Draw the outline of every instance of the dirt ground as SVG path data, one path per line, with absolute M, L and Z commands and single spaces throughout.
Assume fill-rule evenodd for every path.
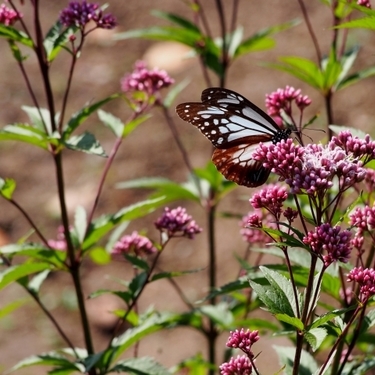
M 191 83 L 176 102 L 198 100 L 205 86 L 197 59 L 186 59 L 186 50 L 179 45 L 141 40 L 112 41 L 112 32 L 99 31 L 91 34 L 77 69 L 69 109 L 72 114 L 88 101 L 95 101 L 119 90 L 119 82 L 124 73 L 131 71 L 135 60 L 145 59 L 150 67 L 157 66 L 167 70 L 178 83 L 187 77 Z M 153 117 L 135 131 L 125 142 L 116 159 L 105 186 L 105 191 L 100 201 L 98 214 L 114 212 L 147 196 L 144 191 L 120 190 L 115 188 L 116 183 L 146 176 L 166 177 L 179 182 L 184 181 L 187 175 L 181 156 L 160 113 L 154 110 Z M 48 237 L 54 238 L 59 221 L 52 160 L 47 153 L 24 144 L 0 143 L 0 176 L 14 178 L 17 182 L 16 199 L 36 221 Z M 300 88 L 314 100 L 308 115 L 322 112 L 315 128 L 325 124 L 322 98 L 316 92 L 288 76 L 260 65 L 259 63 L 275 61 L 278 56 L 297 55 L 307 57 L 315 57 L 305 24 L 301 24 L 276 36 L 277 46 L 272 50 L 250 54 L 235 62 L 229 72 L 228 87 L 244 95 L 264 109 L 264 95 L 288 84 Z M 54 329 L 32 301 L 29 301 L 12 315 L 0 320 L 0 371 L 7 369 L 25 357 L 58 347 L 62 344 Z M 70 213 L 79 205 L 90 207 L 104 162 L 101 158 L 67 151 L 65 161 L 65 172 Z M 20 106 L 32 105 L 17 66 L 13 61 L 5 41 L 0 41 L 0 63 L 0 124 L 28 121 Z M 153 335 L 139 346 L 139 356 L 153 356 L 166 366 L 172 366 L 182 359 L 199 352 L 205 353 L 205 342 L 198 334 L 185 328 Z M 337 94 L 334 103 L 335 123 L 353 126 L 368 131 L 373 129 L 374 119 L 373 91 L 375 79 L 369 79 L 350 89 Z M 153 1 L 119 0 L 108 0 L 111 12 L 116 15 L 119 25 L 115 32 L 167 23 L 150 15 L 150 10 L 154 8 L 187 16 L 186 7 L 182 1 L 170 0 Z M 251 35 L 262 28 L 302 17 L 297 1 L 240 1 L 239 24 L 243 25 L 245 36 Z M 74 304 L 73 288 L 68 276 L 59 274 L 50 278 L 43 287 L 45 302 L 68 332 L 77 346 L 83 346 L 77 311 Z M 233 255 L 245 252 L 237 220 L 219 219 L 217 232 L 219 285 L 236 279 L 238 267 Z M 175 242 L 162 256 L 161 267 L 165 270 L 203 268 L 207 266 L 206 238 L 204 233 L 194 241 L 183 240 Z M 105 347 L 109 338 L 108 333 L 113 321 L 109 311 L 121 306 L 116 299 L 104 296 L 87 302 L 95 338 L 95 350 Z M 126 276 L 129 269 L 123 262 L 114 262 L 106 266 L 98 266 L 88 262 L 83 267 L 83 282 L 86 295 L 100 288 L 118 287 L 113 278 Z M 196 130 L 176 117 L 180 133 L 195 167 L 204 166 L 210 156 L 211 148 L 207 140 Z M 158 308 L 181 312 L 184 308 L 177 296 L 165 281 L 151 284 L 141 301 L 140 311 L 151 304 Z M 15 241 L 29 231 L 29 225 L 6 201 L 0 201 L 0 227 L 3 233 L 3 242 Z M 308 11 L 325 53 L 330 41 L 330 12 L 318 1 L 306 1 Z M 375 34 L 362 31 L 352 31 L 350 42 L 362 46 L 356 68 L 374 65 Z M 252 189 L 238 188 L 225 199 L 219 210 L 246 214 Z M 207 272 L 203 271 L 196 275 L 183 277 L 177 280 L 192 301 L 198 300 L 206 291 Z M 61 101 L 69 59 L 68 54 L 62 54 L 52 70 L 56 97 Z M 93 115 L 85 127 L 94 133 L 108 152 L 114 138 Z M 258 363 L 263 373 L 275 373 L 279 368 L 276 357 L 270 357 L 271 347 L 264 341 Z M 46 28 L 55 18 L 68 1 L 42 1 L 42 14 Z M 20 287 L 12 284 L 0 292 L 0 306 L 17 299 L 28 298 Z M 104 109 L 125 120 L 129 113 L 121 100 L 108 104 Z M 44 98 L 34 57 L 30 56 L 27 66 L 32 75 L 39 97 Z M 204 1 L 213 31 L 218 35 L 217 15 L 213 0 Z M 159 215 L 160 211 L 145 219 L 132 223 L 128 231 L 152 228 L 152 222 Z M 205 215 L 201 208 L 188 203 L 187 208 L 200 225 L 205 227 Z M 45 370 L 31 368 L 16 372 L 21 375 L 34 374 L 45 374 Z M 318 139 L 324 137 L 324 133 L 316 132 L 311 135 Z M 225 334 L 220 340 L 224 351 Z M 150 229 L 150 236 L 156 236 L 156 232 Z M 25 8 L 25 17 L 30 16 Z

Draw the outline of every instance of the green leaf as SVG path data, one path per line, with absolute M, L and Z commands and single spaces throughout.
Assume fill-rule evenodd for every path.
M 169 108 L 171 108 L 170 107 L 176 98 L 179 94 L 181 92 L 187 87 L 190 82 L 190 80 L 186 79 L 175 85 L 173 85 L 172 89 L 169 90 L 163 102 L 164 107 Z
M 15 180 L 8 178 L 4 179 L 0 178 L 0 193 L 5 199 L 10 200 L 11 200 L 16 187 L 16 183 Z
M 11 368 L 8 372 L 12 372 L 19 369 L 32 366 L 39 365 L 54 366 L 58 366 L 66 371 L 70 370 L 71 373 L 74 370 L 83 373 L 85 372 L 85 368 L 82 364 L 73 362 L 61 355 L 56 351 L 52 351 L 50 352 L 31 356 L 24 359 Z M 69 373 L 68 371 L 64 373 Z
M 141 357 L 139 358 L 132 358 L 120 361 L 115 364 L 115 366 L 110 369 L 110 372 L 125 372 L 130 374 L 141 375 L 172 375 L 168 370 L 158 363 L 152 358 L 146 357 Z
M 107 157 L 102 147 L 93 134 L 86 132 L 80 135 L 74 136 L 63 142 L 67 148 L 76 151 L 80 151 L 86 153 L 100 156 Z
M 221 302 L 216 305 L 205 305 L 200 307 L 200 311 L 205 315 L 209 317 L 215 324 L 219 326 L 220 329 L 224 330 L 229 329 L 233 326 L 234 318 L 232 313 L 229 308 L 228 304 L 224 302 Z
M 125 257 L 128 261 L 130 263 L 136 268 L 141 269 L 139 270 L 149 271 L 150 268 L 147 262 L 143 259 L 139 257 L 129 254 L 125 254 Z
M 23 32 L 14 28 L 11 26 L 7 26 L 1 23 L 0 28 L 0 37 L 1 37 L 15 41 L 20 43 L 28 47 L 33 47 L 33 41 Z
M 324 340 L 327 336 L 327 332 L 325 329 L 321 328 L 314 328 L 306 332 L 304 336 L 310 345 L 311 347 L 314 352 L 318 349 Z
M 78 237 L 79 244 L 82 244 L 85 234 L 87 226 L 87 215 L 85 210 L 83 206 L 78 206 L 76 209 L 74 220 L 74 229 L 77 239 Z
M 295 348 L 283 346 L 273 346 L 278 355 L 280 362 L 281 366 L 286 366 L 285 373 L 288 374 L 292 374 L 292 371 L 295 359 Z M 313 357 L 309 353 L 302 349 L 300 364 L 298 370 L 298 375 L 309 375 L 317 373 L 318 365 Z
M 122 138 L 124 139 L 125 138 L 131 133 L 141 124 L 147 120 L 151 117 L 151 114 L 144 114 L 146 115 L 139 116 L 134 119 L 131 121 L 125 124 L 122 134 Z
M 12 40 L 8 40 L 8 43 L 12 52 L 13 55 L 16 61 L 21 63 L 22 62 L 27 59 L 27 56 L 24 56 L 16 43 Z
M 28 125 L 18 124 L 16 125 L 7 125 L 2 129 L 0 131 L 0 141 L 9 140 L 25 142 L 29 144 L 37 146 L 43 149 L 47 150 L 49 144 L 54 142 L 49 139 L 45 133 L 38 130 Z
M 338 309 L 331 311 L 328 312 L 322 315 L 315 320 L 308 329 L 308 330 L 320 327 L 338 316 L 344 315 L 346 312 L 351 311 L 355 309 L 355 305 L 351 306 L 351 307 L 343 309 Z
M 32 279 L 28 284 L 28 290 L 35 294 L 33 295 L 38 295 L 40 288 L 42 284 L 46 279 L 50 272 L 50 271 L 51 270 L 47 269 L 34 276 Z
M 52 62 L 56 58 L 58 54 L 64 46 L 69 40 L 69 37 L 73 35 L 78 28 L 75 26 L 67 28 L 61 32 L 62 26 L 59 20 L 50 28 L 43 42 L 44 47 L 47 55 L 48 62 Z
M 337 90 L 339 90 L 345 88 L 362 80 L 366 78 L 373 77 L 375 74 L 375 67 L 369 67 L 354 73 L 344 78 L 339 82 L 337 86 Z
M 64 140 L 68 139 L 73 132 L 75 130 L 94 112 L 102 106 L 108 102 L 120 96 L 118 94 L 114 94 L 102 100 L 90 105 L 85 106 L 73 115 L 70 119 L 63 133 L 62 138 Z
M 4 270 L 0 271 L 0 289 L 2 289 L 9 284 L 31 274 L 37 273 L 45 270 L 50 269 L 50 264 L 46 263 L 24 263 L 18 265 L 9 267 Z
M 164 12 L 157 10 L 152 10 L 151 13 L 152 15 L 162 19 L 164 19 L 176 24 L 176 25 L 180 26 L 185 29 L 193 31 L 200 33 L 200 31 L 198 27 L 193 23 L 189 20 L 178 15 L 171 13 Z
M 86 250 L 95 244 L 106 234 L 117 225 L 125 221 L 129 221 L 141 217 L 145 216 L 161 206 L 164 202 L 164 198 L 159 198 L 155 199 L 151 199 L 139 202 L 135 204 L 126 207 L 122 209 L 115 214 L 111 215 L 104 215 L 95 220 L 89 224 L 89 229 L 85 240 L 82 246 L 82 250 Z
M 97 264 L 100 265 L 105 265 L 111 262 L 111 256 L 105 249 L 101 247 L 97 247 L 89 251 L 89 255 L 92 261 Z
M 13 256 L 15 255 L 24 256 L 40 261 L 51 264 L 50 265 L 59 269 L 65 269 L 64 262 L 67 256 L 66 252 L 58 250 L 53 250 L 44 246 L 40 244 L 30 243 L 22 243 L 20 244 L 11 244 L 0 247 L 0 254 L 10 254 Z
M 118 118 L 111 114 L 102 110 L 98 110 L 98 116 L 102 123 L 110 129 L 118 138 L 122 136 L 124 129 L 124 125 L 122 121 Z
M 51 135 L 52 133 L 52 128 L 50 115 L 50 111 L 47 109 L 43 108 L 39 108 L 27 106 L 21 106 L 22 110 L 27 114 L 33 126 L 41 132 L 41 133 Z
M 168 179 L 154 177 L 156 178 L 144 178 L 128 181 L 123 182 L 116 184 L 116 187 L 121 189 L 138 188 L 156 189 L 157 191 L 152 194 L 151 198 L 163 198 L 164 204 L 171 201 L 182 200 L 191 200 L 199 202 L 199 198 L 191 188 L 190 184 L 178 184 Z
M 275 314 L 276 319 L 277 319 L 290 325 L 291 325 L 301 331 L 304 330 L 304 325 L 302 321 L 298 318 L 289 316 L 290 315 L 282 314 Z
M 375 30 L 375 16 L 369 16 L 371 17 L 366 17 L 358 19 L 355 19 L 348 22 L 345 22 L 335 27 L 339 29 L 348 28 L 357 28 Z
M 238 57 L 247 53 L 252 52 L 264 50 L 272 48 L 275 44 L 274 40 L 269 37 L 279 32 L 290 28 L 298 24 L 300 20 L 293 20 L 279 25 L 269 27 L 261 30 L 255 34 L 248 38 L 238 45 L 233 54 L 234 57 Z
M 276 63 L 266 64 L 267 66 L 286 72 L 317 89 L 321 90 L 324 85 L 324 78 L 322 73 L 319 67 L 312 61 L 306 58 L 299 57 L 295 56 L 289 56 L 285 57 L 280 57 L 279 59 L 282 63 Z
M 130 347 L 134 344 L 139 341 L 144 337 L 150 334 L 158 331 L 175 323 L 178 315 L 166 313 L 157 313 L 159 314 L 154 314 L 149 317 L 138 326 L 127 330 L 126 332 L 112 340 L 110 349 L 108 349 L 106 354 L 109 356 L 108 360 L 108 364 L 115 359 Z
M 3 307 L 0 308 L 0 319 L 4 318 L 6 316 L 11 314 L 17 309 L 22 306 L 27 302 L 30 301 L 30 298 L 23 298 L 25 299 L 20 299 L 12 302 Z
M 150 281 L 155 281 L 166 278 L 172 278 L 181 276 L 189 274 L 196 273 L 202 271 L 202 269 L 193 269 L 195 270 L 178 271 L 166 272 L 162 272 L 155 274 L 152 276 Z

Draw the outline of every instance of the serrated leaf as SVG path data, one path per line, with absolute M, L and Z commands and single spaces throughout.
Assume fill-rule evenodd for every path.
M 126 254 L 124 255 L 128 262 L 132 264 L 135 268 L 139 268 L 141 270 L 147 271 L 150 269 L 148 263 L 143 259 L 139 257 L 130 254 Z
M 65 146 L 68 148 L 75 151 L 80 151 L 86 153 L 104 157 L 108 157 L 100 144 L 96 139 L 94 135 L 88 132 L 86 132 L 80 135 L 70 137 L 68 140 L 64 141 Z
M 172 278 L 181 276 L 189 274 L 196 273 L 202 271 L 202 269 L 196 269 L 194 270 L 178 271 L 166 272 L 162 272 L 155 274 L 151 277 L 150 281 L 155 281 L 166 278 Z
M 22 63 L 25 59 L 26 61 L 27 57 L 23 55 L 17 44 L 12 40 L 8 40 L 8 44 L 9 44 L 11 50 L 14 57 L 17 62 Z
M 153 359 L 154 358 L 144 357 L 140 358 L 133 358 L 120 361 L 115 364 L 110 370 L 110 372 L 125 372 L 130 374 L 141 375 L 169 375 L 173 374 Z
M 375 74 L 375 67 L 369 67 L 354 73 L 341 80 L 337 86 L 337 90 L 345 88 L 360 81 L 361 80 L 366 78 L 373 77 Z
M 311 347 L 314 352 L 318 349 L 324 340 L 327 336 L 327 331 L 323 328 L 312 328 L 314 329 L 311 329 L 307 332 L 305 332 L 304 336 L 310 345 Z
M 16 187 L 16 184 L 15 180 L 8 178 L 4 179 L 0 178 L 0 193 L 4 198 L 8 200 L 12 199 L 12 197 Z
M 356 19 L 348 22 L 345 22 L 335 27 L 339 29 L 348 28 L 357 28 L 375 30 L 375 16 L 370 16 L 372 17 L 365 17 L 360 19 Z

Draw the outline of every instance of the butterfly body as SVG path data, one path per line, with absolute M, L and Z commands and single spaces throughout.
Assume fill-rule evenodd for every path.
M 271 142 L 275 144 L 289 137 L 291 133 L 290 129 L 280 129 L 273 119 L 259 108 L 242 96 L 231 90 L 220 88 L 208 88 L 202 92 L 201 102 L 191 102 L 179 104 L 175 109 L 179 117 L 195 126 L 211 141 L 215 148 L 212 159 L 217 168 L 227 179 L 244 186 L 255 187 L 265 183 L 270 173 L 269 169 L 263 167 L 262 163 L 252 159 L 252 155 L 260 142 Z

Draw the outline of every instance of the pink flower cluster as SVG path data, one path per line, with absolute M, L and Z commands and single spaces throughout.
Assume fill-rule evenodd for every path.
M 239 354 L 236 358 L 232 357 L 228 362 L 223 363 L 220 367 L 220 371 L 221 375 L 247 375 L 251 374 L 253 369 L 251 361 L 254 357 L 254 355 L 251 349 L 253 344 L 259 340 L 260 336 L 257 330 L 253 331 L 242 329 L 240 330 L 231 331 L 229 337 L 227 341 L 226 346 L 232 348 L 236 348 L 241 350 L 246 354 L 241 356 Z
M 117 254 L 126 254 L 133 253 L 138 256 L 143 255 L 141 254 L 148 255 L 157 252 L 157 250 L 152 243 L 148 238 L 139 234 L 138 232 L 134 231 L 131 235 L 127 235 L 123 236 L 120 240 L 116 242 L 112 250 L 112 254 L 116 255 Z
M 361 6 L 363 6 L 371 9 L 371 4 L 370 0 L 357 0 L 357 4 Z
M 122 91 L 126 93 L 131 92 L 138 91 L 143 92 L 150 96 L 153 95 L 162 89 L 167 87 L 174 83 L 174 80 L 168 75 L 166 71 L 155 68 L 152 70 L 147 69 L 146 63 L 143 61 L 137 61 L 133 72 L 124 76 L 121 81 L 121 87 Z
M 195 235 L 201 232 L 202 230 L 196 223 L 191 216 L 187 214 L 186 209 L 181 207 L 178 207 L 174 209 L 165 208 L 163 215 L 154 223 L 157 229 L 162 232 L 167 233 L 168 237 L 186 237 L 190 239 L 193 239 Z
M 52 249 L 65 251 L 67 248 L 67 246 L 64 232 L 64 228 L 62 225 L 58 227 L 57 232 L 57 238 L 56 240 L 52 239 L 48 240 L 48 244 Z
M 362 267 L 356 267 L 349 272 L 347 280 L 350 282 L 357 282 L 360 287 L 360 292 L 363 298 L 361 302 L 365 302 L 370 297 L 375 295 L 375 270 L 371 268 L 367 268 L 363 269 Z
M 301 93 L 301 90 L 290 86 L 286 86 L 284 90 L 280 88 L 270 94 L 266 94 L 266 105 L 268 114 L 273 117 L 277 119 L 281 120 L 283 110 L 288 116 L 292 116 L 292 105 L 293 101 L 301 111 L 305 108 L 311 104 L 311 100 L 305 95 L 304 97 Z M 281 121 L 277 121 L 278 123 Z
M 282 208 L 285 201 L 288 197 L 288 194 L 285 187 L 277 185 L 269 185 L 264 188 L 258 192 L 254 194 L 250 200 L 250 204 L 256 209 L 260 209 L 264 208 L 270 212 L 276 219 L 280 218 L 282 212 Z
M 327 190 L 333 186 L 333 179 L 338 179 L 340 191 L 344 191 L 358 182 L 364 180 L 366 172 L 360 157 L 367 157 L 366 161 L 372 160 L 375 156 L 375 143 L 365 141 L 367 147 L 360 147 L 363 153 L 360 153 L 355 145 L 361 143 L 359 139 L 351 138 L 348 142 L 339 144 L 338 140 L 341 139 L 340 136 L 332 140 L 328 145 L 324 146 L 320 144 L 310 144 L 304 147 L 299 145 L 294 144 L 292 139 L 284 140 L 276 144 L 266 145 L 261 143 L 258 148 L 253 154 L 254 159 L 262 162 L 264 167 L 271 169 L 274 173 L 278 174 L 291 188 L 291 193 L 296 194 L 306 193 L 313 196 L 317 195 L 321 196 L 325 194 Z
M 253 371 L 252 372 L 252 367 L 251 362 L 247 356 L 243 355 L 238 355 L 236 358 L 232 357 L 228 362 L 224 362 L 219 368 L 220 368 L 220 374 L 223 375 L 251 375 Z
M 10 8 L 6 7 L 6 5 L 5 4 L 1 4 L 0 9 L 0 24 L 3 24 L 7 26 L 12 26 L 15 22 L 21 18 L 22 18 L 22 14 L 21 14 Z
M 99 4 L 95 3 L 89 3 L 85 0 L 82 0 L 82 2 L 76 1 L 71 1 L 65 9 L 60 12 L 60 21 L 63 25 L 68 27 L 75 26 L 82 29 L 92 20 L 96 25 L 96 27 L 106 29 L 112 29 L 117 25 L 115 17 L 111 14 L 104 14 L 100 8 Z
M 375 229 L 375 203 L 371 209 L 369 206 L 361 207 L 357 207 L 354 211 L 354 212 L 349 215 L 350 223 L 351 225 L 356 227 L 362 234 L 365 232 L 369 232 Z
M 264 226 L 268 228 L 272 228 L 276 229 L 276 225 L 271 215 L 266 215 L 260 210 L 256 210 L 255 212 L 251 212 L 244 216 L 240 224 L 241 228 L 240 232 L 242 236 L 244 241 L 250 244 L 257 244 L 263 246 L 270 242 L 270 238 L 263 230 L 258 230 Z
M 328 222 L 315 228 L 315 230 L 310 232 L 303 238 L 303 242 L 310 247 L 312 251 L 318 255 L 324 262 L 325 267 L 327 267 L 334 262 L 340 261 L 344 263 L 348 262 L 352 250 L 351 237 L 351 232 L 347 230 L 343 230 L 338 226 L 332 226 Z

